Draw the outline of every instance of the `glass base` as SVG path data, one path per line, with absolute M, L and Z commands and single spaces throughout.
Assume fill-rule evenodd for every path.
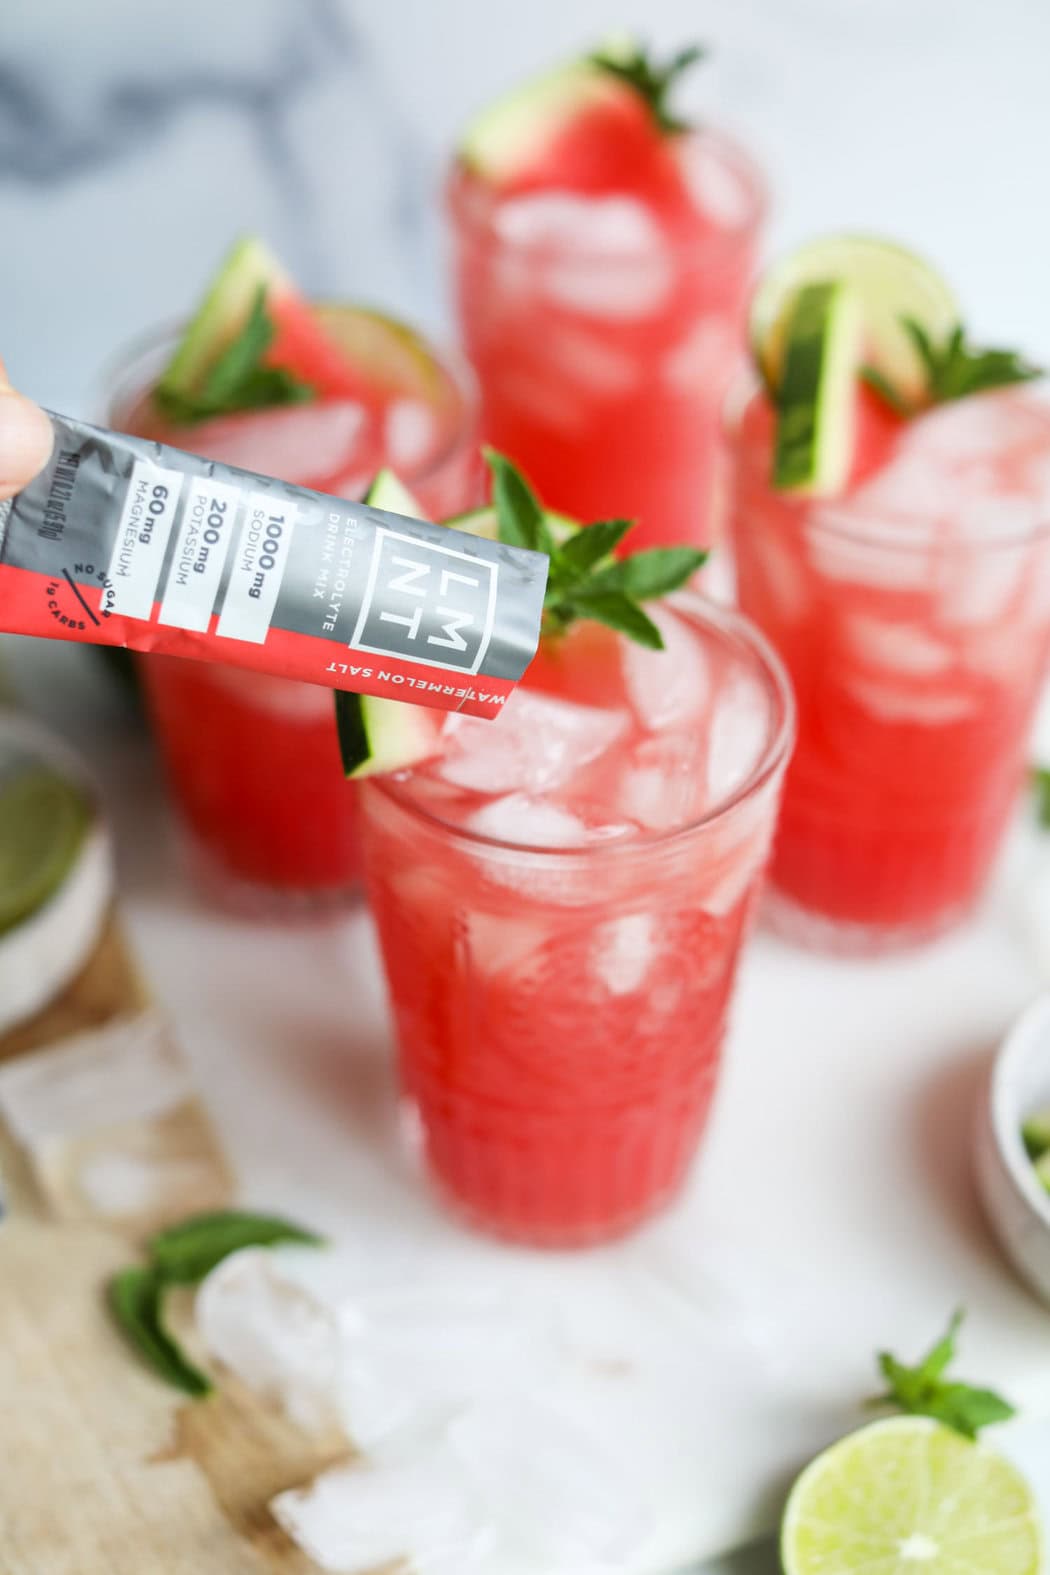
M 363 900 L 363 886 L 360 880 L 329 888 L 306 888 L 275 886 L 247 878 L 232 871 L 193 833 L 183 828 L 181 834 L 183 861 L 193 884 L 208 903 L 235 917 L 257 920 L 308 923 L 333 917 L 351 910 Z
M 764 927 L 793 944 L 812 951 L 836 956 L 860 958 L 875 957 L 919 948 L 941 937 L 965 921 L 972 911 L 972 902 L 957 904 L 930 917 L 895 925 L 845 920 L 806 909 L 777 889 L 767 888 L 760 916 Z
M 425 1172 L 428 1183 L 445 1211 L 473 1232 L 510 1244 L 548 1251 L 580 1250 L 612 1243 L 631 1235 L 663 1212 L 674 1202 L 684 1182 L 678 1181 L 634 1210 L 587 1224 L 579 1223 L 564 1227 L 550 1225 L 534 1226 L 494 1217 L 484 1210 L 477 1208 L 449 1187 L 430 1169 Z

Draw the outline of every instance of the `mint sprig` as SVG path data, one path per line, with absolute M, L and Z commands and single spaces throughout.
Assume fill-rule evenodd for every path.
M 965 1315 L 960 1309 L 952 1316 L 947 1330 L 917 1365 L 909 1366 L 888 1352 L 878 1353 L 878 1367 L 888 1386 L 886 1393 L 868 1402 L 869 1407 L 888 1407 L 908 1414 L 932 1417 L 972 1441 L 985 1426 L 1008 1420 L 1015 1415 L 1014 1407 L 994 1391 L 944 1377 L 947 1369 L 955 1359 L 957 1336 Z
M 906 315 L 899 320 L 911 339 L 922 362 L 926 377 L 926 395 L 919 406 L 911 405 L 878 369 L 867 365 L 861 368 L 860 378 L 900 415 L 910 417 L 931 406 L 957 400 L 997 388 L 1028 382 L 1045 376 L 1045 369 L 1027 361 L 1018 351 L 1002 348 L 980 348 L 968 341 L 964 326 L 959 322 L 941 344 L 936 344 L 922 324 Z
M 283 1218 L 233 1210 L 223 1210 L 194 1216 L 155 1234 L 146 1243 L 147 1264 L 130 1266 L 113 1276 L 106 1290 L 110 1310 L 125 1339 L 147 1365 L 173 1386 L 196 1398 L 212 1392 L 212 1381 L 188 1360 L 164 1322 L 164 1298 L 170 1286 L 199 1284 L 226 1256 L 245 1247 L 270 1247 L 282 1243 L 322 1246 L 324 1239 Z
M 651 649 L 663 649 L 663 641 L 658 628 L 638 604 L 662 597 L 683 586 L 707 559 L 706 551 L 685 547 L 647 549 L 611 562 L 610 555 L 631 529 L 634 522 L 624 519 L 600 521 L 584 526 L 561 542 L 555 542 L 539 501 L 521 472 L 502 454 L 487 448 L 484 454 L 493 476 L 493 497 L 501 543 L 547 553 L 550 563 L 544 606 L 544 625 L 547 633 L 562 633 L 578 619 L 600 622 Z
M 688 130 L 690 123 L 674 115 L 669 108 L 669 100 L 672 90 L 687 70 L 706 57 L 708 50 L 696 43 L 677 51 L 664 65 L 659 65 L 646 49 L 638 43 L 621 50 L 614 46 L 595 52 L 591 57 L 592 62 L 625 82 L 637 92 L 650 111 L 659 130 L 668 135 Z
M 261 284 L 243 327 L 207 371 L 198 391 L 191 393 L 169 387 L 162 379 L 153 392 L 154 401 L 165 416 L 181 424 L 190 424 L 221 415 L 247 410 L 305 402 L 315 397 L 315 390 L 286 369 L 265 365 L 263 358 L 275 335 L 275 325 L 266 310 L 266 286 Z

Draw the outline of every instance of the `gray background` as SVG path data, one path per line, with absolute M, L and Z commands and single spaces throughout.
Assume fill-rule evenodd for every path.
M 440 326 L 443 309 L 436 193 L 449 144 L 468 113 L 531 67 L 631 22 L 666 47 L 695 38 L 711 41 L 717 55 L 692 82 L 694 108 L 740 132 L 763 158 L 777 194 L 771 243 L 783 246 L 820 227 L 866 225 L 905 236 L 947 264 L 976 329 L 1050 358 L 1050 302 L 1045 162 L 1050 140 L 1050 5 L 1041 0 L 541 0 L 6 0 L 0 9 L 0 347 L 26 388 L 48 402 L 80 410 L 93 395 L 100 365 L 130 334 L 187 308 L 221 250 L 240 228 L 265 232 L 309 289 L 382 301 Z

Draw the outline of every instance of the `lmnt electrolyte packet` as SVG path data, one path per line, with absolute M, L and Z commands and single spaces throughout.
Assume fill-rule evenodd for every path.
M 55 448 L 46 469 L 9 503 L 0 503 L 0 630 L 221 662 L 323 685 L 485 717 L 495 715 L 536 652 L 548 566 L 545 556 L 332 497 L 191 455 L 154 441 L 123 435 L 50 413 L 55 432 Z

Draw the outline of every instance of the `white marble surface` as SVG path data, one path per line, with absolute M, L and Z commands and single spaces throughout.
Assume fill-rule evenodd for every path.
M 1050 359 L 1050 295 L 1045 280 L 1050 221 L 1043 195 L 1050 112 L 1044 77 L 1050 52 L 1050 6 L 1031 0 L 673 0 L 532 0 L 527 6 L 468 0 L 50 0 L 4 0 L 0 17 L 0 348 L 30 392 L 53 404 L 82 410 L 91 398 L 99 366 L 129 335 L 188 306 L 221 250 L 240 229 L 268 234 L 310 290 L 375 299 L 438 326 L 443 310 L 436 197 L 449 147 L 469 111 L 540 62 L 579 50 L 613 26 L 634 25 L 666 48 L 695 37 L 710 41 L 715 57 L 692 79 L 691 107 L 739 132 L 766 162 L 777 197 L 771 243 L 780 246 L 823 227 L 867 225 L 906 236 L 949 266 L 975 328 Z

